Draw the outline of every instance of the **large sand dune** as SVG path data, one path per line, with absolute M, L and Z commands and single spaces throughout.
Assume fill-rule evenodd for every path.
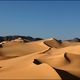
M 38 41 L 31 42 L 25 43 L 22 41 L 17 41 L 19 40 L 15 41 L 14 40 L 12 41 L 5 41 L 5 42 L 0 49 L 0 79 L 47 79 L 60 80 L 64 79 L 62 80 L 80 80 L 80 42 L 61 42 L 53 38 L 49 38 L 51 39 L 46 39 Z

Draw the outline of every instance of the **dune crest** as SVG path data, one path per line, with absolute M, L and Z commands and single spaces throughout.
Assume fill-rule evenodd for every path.
M 35 38 L 35 39 L 31 37 L 24 37 L 20 38 L 14 39 L 14 37 L 9 37 L 8 36 L 7 41 L 2 41 L 0 44 L 0 79 L 45 79 L 62 80 L 79 80 L 80 78 L 80 43 L 78 39 L 71 41 L 64 41 L 58 40 L 54 38 L 45 39 Z M 4 38 L 0 38 L 2 39 L 4 40 Z M 29 41 L 27 41 L 27 39 L 28 38 Z M 26 39 L 25 41 L 23 40 Z
M 50 38 L 46 40 L 45 39 L 44 44 L 49 45 L 47 46 L 54 48 L 52 47 L 58 48 L 62 46 L 60 46 L 61 42 L 62 41 L 59 41 L 54 38 Z

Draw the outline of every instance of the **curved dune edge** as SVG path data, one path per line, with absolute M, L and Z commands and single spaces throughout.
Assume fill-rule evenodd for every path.
M 37 42 L 24 43 L 20 42 L 22 43 L 14 42 L 9 42 L 4 44 L 2 49 L 1 47 L 0 50 L 0 59 L 6 59 L 13 58 L 26 55 L 33 54 L 33 53 L 42 51 L 48 49 L 49 47 L 42 42 L 44 41 L 35 41 Z
M 61 46 L 61 42 L 60 42 L 54 38 L 50 38 L 46 40 L 45 39 L 44 44 L 52 48 L 54 47 L 55 48 L 60 48 Z
M 63 70 L 77 77 L 80 77 L 80 45 L 76 45 L 78 46 L 72 46 L 59 49 L 53 50 L 55 49 L 52 49 L 48 52 L 47 52 L 42 56 L 35 58 L 42 63 L 45 63 L 51 66 L 51 67 L 55 67 L 56 69 Z M 51 52 L 50 54 L 48 53 Z
M 3 47 L 0 48 L 0 79 L 54 79 L 52 80 L 56 79 L 61 80 L 61 77 L 64 80 L 63 78 L 65 78 L 65 80 L 67 80 L 67 78 L 66 77 L 61 74 L 63 74 L 67 76 L 71 76 L 73 77 L 69 79 L 73 80 L 78 79 L 80 76 L 80 45 L 77 43 L 75 46 L 70 44 L 71 45 L 64 46 L 66 45 L 65 42 L 63 47 L 63 43 L 61 43 L 56 40 L 52 38 L 49 39 L 43 40 L 32 42 L 27 43 L 19 42 L 13 42 L 15 41 L 9 42 L 4 44 Z M 37 65 L 33 63 L 37 63 L 38 65 Z M 42 65 L 39 65 L 40 63 Z
M 43 64 L 38 66 L 34 64 L 33 63 L 33 59 L 38 56 L 36 52 L 35 54 L 32 54 L 20 57 L 7 60 L 0 61 L 0 64 L 2 68 L 0 68 L 0 79 L 59 79 L 60 80 L 61 79 L 59 75 L 57 74 L 55 70 L 54 70 L 49 66 L 47 64 Z

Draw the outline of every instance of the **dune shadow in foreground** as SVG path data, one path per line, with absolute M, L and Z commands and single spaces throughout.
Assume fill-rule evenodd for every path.
M 68 71 L 61 70 L 54 68 L 52 69 L 55 69 L 58 74 L 59 74 L 62 79 L 63 80 L 80 80 L 80 78 L 67 72 Z
M 55 69 L 56 72 L 58 73 L 62 80 L 80 80 L 80 78 L 76 76 L 71 74 L 68 72 L 63 70 L 57 69 L 51 66 L 54 70 Z M 39 65 L 43 63 L 41 62 L 36 59 L 34 59 L 33 63 L 37 65 Z

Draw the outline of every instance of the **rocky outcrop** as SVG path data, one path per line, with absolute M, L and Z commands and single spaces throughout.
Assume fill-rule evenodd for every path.
M 14 40 L 20 38 L 25 42 L 34 41 L 42 40 L 42 38 L 35 38 L 28 36 L 23 36 L 16 35 L 12 36 L 3 36 L 5 37 L 0 36 L 0 42 L 5 41 L 9 41 Z

